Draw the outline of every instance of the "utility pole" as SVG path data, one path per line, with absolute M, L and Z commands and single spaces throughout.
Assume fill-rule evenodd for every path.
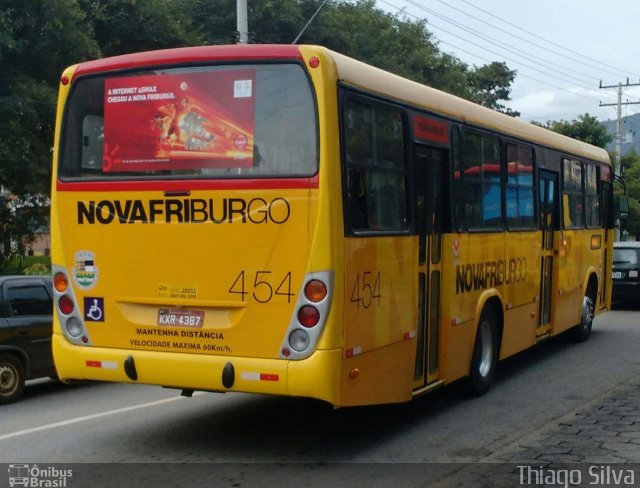
M 625 190 L 625 197 L 626 195 L 626 188 L 623 176 L 624 171 L 621 159 L 622 156 L 621 151 L 622 140 L 621 127 L 621 119 L 622 105 L 640 104 L 640 102 L 622 102 L 622 87 L 640 86 L 640 83 L 630 83 L 628 77 L 625 85 L 619 83 L 616 85 L 603 86 L 601 80 L 600 82 L 599 89 L 617 88 L 617 103 L 612 103 L 604 104 L 600 102 L 599 106 L 617 106 L 617 114 L 615 140 L 616 146 L 616 151 L 618 162 L 618 170 L 614 170 L 614 180 L 617 180 L 622 183 Z M 621 219 L 617 216 L 614 226 L 614 241 L 618 241 L 622 238 Z
M 630 83 L 628 77 L 625 85 L 619 83 L 616 85 L 603 86 L 601 80 L 600 82 L 599 89 L 617 88 L 617 103 L 611 103 L 605 104 L 600 102 L 599 107 L 608 106 L 617 106 L 617 115 L 615 139 L 616 147 L 616 153 L 618 160 L 618 175 L 621 179 L 623 175 L 623 170 L 621 160 L 621 146 L 622 142 L 621 125 L 621 114 L 623 105 L 627 105 L 640 104 L 640 102 L 622 102 L 622 87 L 640 86 L 640 83 Z
M 240 44 L 248 44 L 249 40 L 248 29 L 247 0 L 237 0 L 237 20 L 238 42 Z

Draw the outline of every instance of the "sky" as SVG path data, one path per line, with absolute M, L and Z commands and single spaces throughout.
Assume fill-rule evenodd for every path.
M 516 79 L 512 85 L 511 100 L 506 105 L 521 113 L 521 118 L 528 121 L 574 120 L 586 112 L 602 121 L 616 119 L 617 106 L 604 107 L 599 104 L 617 104 L 617 84 L 622 83 L 622 102 L 640 102 L 640 86 L 630 86 L 640 83 L 640 0 L 376 0 L 377 7 L 395 15 L 402 8 L 410 21 L 426 19 L 428 28 L 439 43 L 439 48 L 472 66 L 480 66 L 495 61 L 505 62 L 510 69 L 517 71 Z M 622 106 L 622 117 L 640 112 L 640 104 Z M 614 87 L 599 89 L 600 84 Z

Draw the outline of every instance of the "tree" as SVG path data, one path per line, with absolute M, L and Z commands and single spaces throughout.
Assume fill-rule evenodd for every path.
M 626 190 L 626 194 L 629 198 L 629 213 L 624 228 L 632 236 L 640 237 L 640 157 L 634 150 L 621 158 L 621 163 L 623 170 L 622 177 L 624 181 L 624 187 Z M 619 182 L 616 186 L 616 195 L 623 195 L 623 189 Z
M 471 68 L 453 56 L 441 51 L 425 20 L 410 20 L 406 15 L 393 15 L 376 8 L 375 0 L 358 0 L 354 3 L 350 1 L 329 2 L 301 38 L 300 43 L 318 44 L 407 78 L 459 96 L 493 109 L 513 115 L 520 115 L 507 109 L 501 102 L 509 100 L 510 87 L 517 74 L 502 63 L 494 63 L 478 68 Z M 315 0 L 288 0 L 278 2 L 287 13 L 273 16 L 269 8 L 272 1 L 263 2 L 264 8 L 254 8 L 250 13 L 250 25 L 256 25 L 256 38 L 258 42 L 291 42 L 316 10 L 319 3 Z
M 1 191 L 14 197 L 23 198 L 31 194 L 47 194 L 50 183 L 51 153 L 57 84 L 63 68 L 76 61 L 96 56 L 99 52 L 92 38 L 92 29 L 75 0 L 41 0 L 37 2 L 27 2 L 15 0 L 3 0 L 0 4 L 0 60 L 3 68 L 1 77 L 3 92 L 0 96 L 0 177 Z M 24 223 L 5 205 L 1 205 L 0 242 L 7 251 L 9 242 L 23 235 Z
M 194 28 L 194 18 L 192 11 L 199 2 L 195 0 L 182 0 L 178 2 L 171 0 L 78 0 L 80 7 L 91 20 L 95 40 L 100 48 L 100 55 L 105 57 L 133 52 L 202 44 L 203 39 Z
M 516 117 L 521 114 L 506 107 L 501 101 L 506 101 L 510 100 L 510 88 L 516 76 L 516 72 L 507 68 L 506 63 L 500 62 L 493 62 L 493 63 L 477 68 L 471 73 L 470 80 L 470 87 L 471 93 L 468 95 L 471 100 L 484 106 L 507 114 Z
M 579 116 L 578 119 L 571 121 L 562 120 L 558 121 L 548 121 L 546 125 L 536 124 L 541 126 L 581 141 L 603 148 L 612 141 L 612 137 L 607 131 L 606 127 L 595 118 L 587 113 Z

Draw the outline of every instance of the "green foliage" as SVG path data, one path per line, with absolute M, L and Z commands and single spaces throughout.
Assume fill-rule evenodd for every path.
M 6 275 L 17 274 L 50 274 L 51 264 L 51 260 L 50 256 L 33 256 L 11 255 L 2 262 L 0 262 L 0 274 Z M 30 273 L 26 273 L 28 269 Z M 44 271 L 41 273 L 37 271 Z M 47 272 L 44 272 L 45 268 Z
M 74 0 L 40 0 L 36 2 L 27 2 L 15 0 L 1 0 L 0 5 L 0 60 L 2 67 L 0 78 L 3 89 L 0 99 L 0 183 L 15 196 L 48 193 L 49 188 L 51 160 L 50 149 L 53 143 L 53 133 L 57 85 L 60 74 L 65 67 L 80 60 L 96 57 L 100 52 L 85 14 Z M 0 240 L 6 247 L 10 239 L 24 235 L 25 225 L 3 205 L 0 211 Z
M 78 0 L 79 7 L 90 17 L 95 40 L 100 49 L 101 55 L 105 57 L 133 52 L 176 47 L 202 43 L 202 39 L 194 30 L 194 18 L 191 13 L 198 1 L 192 0 Z
M 634 150 L 628 154 L 622 157 L 621 160 L 623 170 L 622 177 L 625 183 L 627 193 L 626 194 L 629 198 L 629 215 L 624 226 L 625 230 L 632 236 L 640 237 L 640 157 Z M 616 195 L 623 195 L 623 188 L 621 184 L 617 182 L 616 187 Z
M 627 220 L 621 223 L 621 228 L 625 231 L 625 235 L 634 236 L 637 238 L 640 234 L 640 203 L 637 199 L 629 198 L 629 214 Z
M 612 137 L 607 131 L 606 127 L 595 118 L 587 113 L 579 116 L 578 119 L 571 121 L 562 120 L 558 121 L 548 121 L 545 125 L 537 124 L 546 128 L 584 142 L 603 148 L 612 141 Z
M 47 275 L 51 274 L 51 270 L 47 265 L 40 263 L 36 263 L 24 269 L 24 275 Z

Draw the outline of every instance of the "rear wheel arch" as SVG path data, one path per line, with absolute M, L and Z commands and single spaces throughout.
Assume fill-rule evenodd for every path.
M 596 308 L 596 303 L 598 291 L 598 279 L 595 272 L 591 272 L 587 281 L 582 298 L 578 324 L 568 330 L 565 337 L 572 342 L 585 342 L 589 337 L 591 333 Z
M 494 381 L 499 359 L 502 336 L 503 322 L 504 322 L 502 302 L 498 296 L 494 295 L 486 299 L 482 305 L 481 311 L 478 316 L 474 342 L 469 369 L 468 388 L 470 392 L 476 395 L 481 395 L 489 391 Z

